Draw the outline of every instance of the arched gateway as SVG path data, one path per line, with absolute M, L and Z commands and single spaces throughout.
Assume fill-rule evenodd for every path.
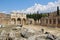
M 16 25 L 20 24 L 25 25 L 26 23 L 26 14 L 21 13 L 17 13 L 13 12 L 11 14 L 11 24 L 15 24 Z

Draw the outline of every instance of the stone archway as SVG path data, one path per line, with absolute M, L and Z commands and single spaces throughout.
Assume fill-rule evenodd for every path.
M 17 18 L 17 24 L 21 24 L 21 18 Z
M 26 23 L 26 19 L 24 17 L 23 19 L 23 23 L 25 26 Z
M 11 24 L 16 24 L 16 22 L 15 18 L 12 18 L 11 20 Z

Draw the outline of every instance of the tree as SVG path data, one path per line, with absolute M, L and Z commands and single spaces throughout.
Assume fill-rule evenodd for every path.
M 59 6 L 57 6 L 57 14 L 59 17 Z
M 37 15 L 36 14 L 32 14 L 32 18 L 34 19 L 35 22 L 37 19 Z
M 26 17 L 28 18 L 32 18 L 32 14 L 27 14 Z
M 45 12 L 43 15 L 42 13 L 42 17 L 47 17 L 49 14 L 49 12 L 47 16 Z
M 43 13 L 39 14 L 37 11 L 37 13 L 29 14 L 26 15 L 27 18 L 31 18 L 34 19 L 36 25 L 36 23 L 37 19 L 39 23 L 39 21 L 42 17 L 46 17 L 48 15 L 44 14 L 41 14 Z

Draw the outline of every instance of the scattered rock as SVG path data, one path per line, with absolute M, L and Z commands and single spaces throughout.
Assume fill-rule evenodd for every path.
M 45 36 L 38 35 L 34 35 L 34 36 L 28 38 L 28 40 L 45 40 Z
M 44 33 L 44 29 L 41 29 L 41 32 Z
M 25 37 L 26 38 L 27 38 L 34 35 L 35 33 L 35 31 L 31 29 L 28 29 L 24 28 L 21 32 L 21 36 Z
M 46 38 L 47 39 L 51 40 L 55 40 L 56 38 L 54 35 L 48 32 L 44 33 L 47 35 Z
M 44 29 L 41 29 L 41 32 L 37 31 L 30 28 L 23 28 L 22 26 L 21 28 L 18 27 L 17 29 L 21 29 L 19 31 L 18 30 L 16 30 L 16 32 L 14 30 L 11 30 L 11 31 L 10 30 L 8 36 L 6 37 L 7 33 L 5 30 L 4 30 L 1 32 L 1 35 L 0 35 L 0 40 L 3 40 L 4 39 L 5 40 L 6 39 L 6 40 L 60 40 L 60 36 L 57 36 L 57 37 L 49 32 L 46 32 L 44 33 Z M 16 35 L 17 33 L 19 36 Z M 19 34 L 18 33 L 19 33 Z M 5 37 L 6 37 L 6 38 Z
M 15 36 L 15 32 L 11 30 L 9 33 L 9 37 L 14 38 Z
M 4 30 L 2 30 L 1 35 L 2 36 L 6 36 L 7 32 Z

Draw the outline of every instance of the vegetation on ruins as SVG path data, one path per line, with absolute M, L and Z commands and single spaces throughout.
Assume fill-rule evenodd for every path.
M 59 6 L 57 6 L 57 14 L 59 17 Z
M 31 14 L 31 13 L 26 15 L 27 19 L 30 18 L 34 19 L 35 23 L 38 19 L 38 23 L 39 21 L 42 17 L 46 17 L 47 16 L 46 13 L 37 13 L 39 12 L 35 13 Z

